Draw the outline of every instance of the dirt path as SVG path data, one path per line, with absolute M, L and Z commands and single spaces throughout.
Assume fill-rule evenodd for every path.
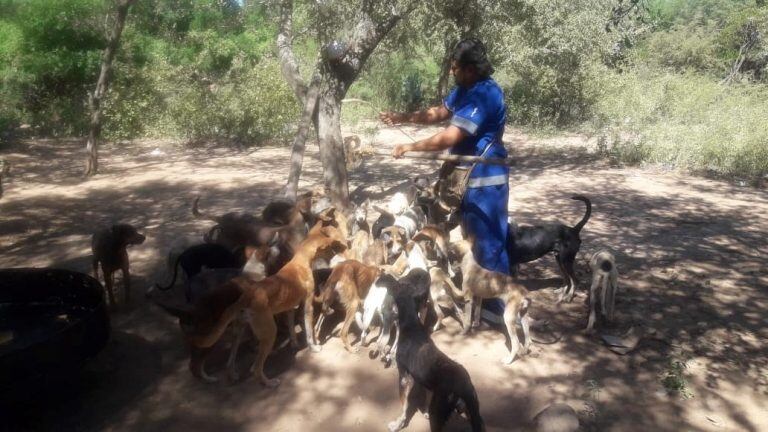
M 582 288 L 589 282 L 583 259 L 599 247 L 609 246 L 619 253 L 620 284 L 617 333 L 632 327 L 645 336 L 635 352 L 621 357 L 603 348 L 597 337 L 581 333 L 587 318 L 582 296 L 562 307 L 555 306 L 552 289 L 561 283 L 551 257 L 521 267 L 522 277 L 534 293 L 533 315 L 550 321 L 549 329 L 536 332 L 536 339 L 546 342 L 561 334 L 559 342 L 536 344 L 531 354 L 506 367 L 498 363 L 504 352 L 503 335 L 488 329 L 463 338 L 456 323 L 433 336 L 438 346 L 468 369 L 480 397 L 481 410 L 489 430 L 528 430 L 530 418 L 552 401 L 566 401 L 578 411 L 584 430 L 619 431 L 755 431 L 768 430 L 768 318 L 768 273 L 768 193 L 658 170 L 616 167 L 594 156 L 587 141 L 577 136 L 538 141 L 511 130 L 504 141 L 520 161 L 512 174 L 510 212 L 520 224 L 557 219 L 573 224 L 582 217 L 584 207 L 568 198 L 577 192 L 593 199 L 594 213 L 582 234 L 583 244 L 578 265 Z M 233 210 L 258 211 L 282 186 L 287 168 L 288 149 L 268 148 L 240 152 L 230 149 L 186 149 L 163 142 L 126 143 L 107 147 L 102 154 L 103 174 L 84 182 L 79 179 L 82 142 L 37 140 L 0 151 L 14 166 L 0 205 L 0 267 L 49 266 L 89 270 L 89 238 L 95 227 L 121 220 L 144 228 L 147 243 L 130 251 L 135 284 L 134 305 L 113 315 L 114 337 L 103 353 L 69 382 L 50 384 L 46 394 L 22 395 L 10 412 L 10 429 L 101 430 L 248 430 L 293 431 L 381 430 L 400 413 L 395 372 L 364 354 L 349 355 L 334 336 L 319 354 L 280 352 L 271 358 L 269 371 L 283 380 L 278 390 L 265 390 L 252 379 L 233 385 L 207 385 L 193 379 L 186 369 L 186 356 L 176 323 L 142 298 L 141 291 L 164 275 L 164 252 L 175 237 L 203 232 L 209 224 L 192 218 L 188 207 L 193 194 L 202 194 L 201 207 L 217 213 Z M 370 158 L 351 177 L 356 199 L 367 195 L 382 200 L 412 174 L 433 172 L 436 163 Z M 662 379 L 679 361 L 688 399 L 665 392 Z M 317 147 L 309 146 L 302 188 L 321 182 Z M 380 130 L 375 141 L 382 149 L 409 140 L 397 130 Z M 428 422 L 418 414 L 408 430 L 428 430 Z M 408 133 L 419 138 L 432 130 L 407 128 Z M 454 430 L 464 430 L 462 421 L 453 421 Z

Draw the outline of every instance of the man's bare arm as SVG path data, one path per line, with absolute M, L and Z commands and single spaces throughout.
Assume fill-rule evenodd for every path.
M 451 125 L 442 131 L 426 139 L 409 144 L 403 144 L 396 146 L 393 152 L 393 156 L 397 158 L 410 151 L 440 151 L 448 149 L 461 142 L 467 135 L 465 131 L 455 126 Z

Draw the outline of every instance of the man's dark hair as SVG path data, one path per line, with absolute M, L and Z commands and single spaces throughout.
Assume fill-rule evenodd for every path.
M 487 57 L 486 49 L 483 43 L 479 40 L 475 38 L 468 38 L 458 42 L 454 49 L 452 59 L 458 63 L 462 67 L 470 65 L 475 67 L 482 78 L 486 78 L 492 74 L 494 70 Z

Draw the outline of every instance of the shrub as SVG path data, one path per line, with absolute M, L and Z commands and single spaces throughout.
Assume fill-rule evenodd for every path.
M 596 105 L 595 125 L 599 134 L 606 138 L 614 154 L 626 162 L 636 163 L 642 161 L 667 164 L 676 167 L 731 177 L 761 179 L 768 171 L 768 130 L 758 125 L 768 124 L 768 86 L 743 84 L 724 86 L 709 77 L 693 73 L 675 74 L 642 69 L 636 69 L 628 73 L 605 75 L 603 83 L 603 91 Z

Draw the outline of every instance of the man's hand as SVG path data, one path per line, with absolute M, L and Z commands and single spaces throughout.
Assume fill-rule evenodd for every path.
M 380 112 L 379 117 L 382 122 L 390 126 L 398 123 L 402 123 L 404 120 L 404 115 L 400 113 L 390 112 Z
M 409 144 L 401 144 L 395 146 L 392 152 L 393 157 L 397 159 L 402 157 L 406 152 L 411 151 L 412 151 L 412 146 Z

